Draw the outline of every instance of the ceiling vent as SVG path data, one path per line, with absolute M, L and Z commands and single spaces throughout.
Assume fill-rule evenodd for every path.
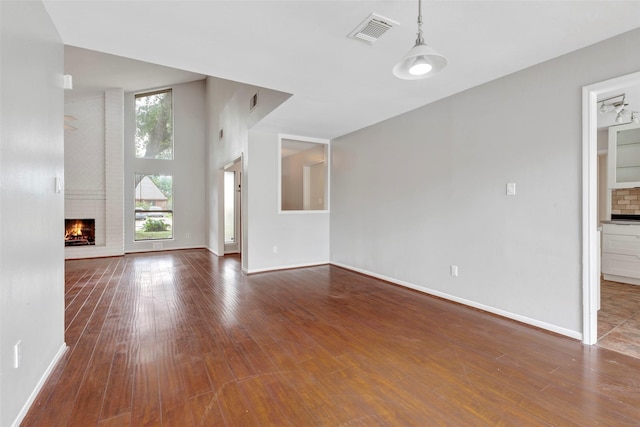
M 373 44 L 381 36 L 388 30 L 399 23 L 376 14 L 372 13 L 359 25 L 347 37 L 363 41 L 369 44 Z

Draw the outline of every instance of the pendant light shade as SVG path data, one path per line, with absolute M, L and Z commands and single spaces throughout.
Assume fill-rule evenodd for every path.
M 438 53 L 431 47 L 423 43 L 417 43 L 407 54 L 403 56 L 397 64 L 393 68 L 393 74 L 397 77 L 402 79 L 411 80 L 426 78 L 436 74 L 442 70 L 447 64 L 447 59 L 442 55 Z
M 393 74 L 400 79 L 413 80 L 429 77 L 438 73 L 447 65 L 447 59 L 425 43 L 423 38 L 422 25 L 421 0 L 419 0 L 418 21 L 418 27 L 417 38 L 414 47 L 405 54 L 393 68 Z

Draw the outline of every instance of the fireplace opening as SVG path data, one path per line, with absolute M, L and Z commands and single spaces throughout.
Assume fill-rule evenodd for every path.
M 95 245 L 95 219 L 65 219 L 65 246 Z

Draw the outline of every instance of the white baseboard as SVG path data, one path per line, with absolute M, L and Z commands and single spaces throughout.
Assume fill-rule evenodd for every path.
M 168 247 L 164 247 L 160 249 L 146 248 L 148 249 L 137 249 L 127 250 L 124 254 L 137 253 L 150 253 L 155 252 L 178 251 L 182 250 L 201 249 L 206 249 L 210 251 L 206 246 L 202 246 L 198 245 L 199 246 L 188 246 Z
M 244 269 L 243 267 L 243 272 L 248 275 L 273 271 L 292 269 L 310 267 L 330 264 L 327 260 L 326 262 L 322 262 L 303 264 L 297 264 L 278 266 L 271 267 L 259 269 Z
M 350 270 L 386 281 L 431 295 L 485 311 L 494 314 L 546 330 L 578 340 L 582 340 L 582 333 L 530 318 L 517 314 L 469 300 L 413 284 L 348 265 L 336 262 L 331 262 L 331 264 Z
M 23 406 L 21 410 L 16 418 L 12 424 L 12 427 L 18 427 L 25 417 L 28 411 L 50 375 L 57 364 L 69 347 L 64 342 L 61 347 L 56 354 L 51 362 L 38 382 L 36 386 Z
M 640 279 L 615 275 L 605 274 L 603 274 L 604 279 L 610 281 L 625 283 L 635 285 L 640 285 Z

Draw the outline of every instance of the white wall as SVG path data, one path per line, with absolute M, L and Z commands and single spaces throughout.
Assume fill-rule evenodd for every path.
M 279 213 L 278 200 L 278 186 L 280 185 L 278 173 L 278 134 L 270 132 L 250 131 L 248 149 L 250 156 L 247 181 L 249 192 L 247 219 L 249 234 L 248 263 L 245 270 L 249 273 L 275 269 L 320 264 L 329 262 L 329 212 L 287 212 Z M 277 252 L 273 251 L 276 246 Z
M 578 338 L 582 332 L 581 257 L 581 86 L 640 70 L 636 47 L 640 41 L 640 29 L 494 81 L 332 141 L 331 222 L 331 259 L 337 264 L 382 276 L 403 284 L 506 315 Z M 505 196 L 505 186 L 509 182 L 517 183 L 517 196 Z M 459 277 L 449 276 L 449 265 L 459 265 Z
M 205 80 L 172 86 L 174 130 L 174 160 L 136 159 L 134 146 L 135 130 L 134 93 L 125 93 L 125 135 L 124 152 L 125 164 L 124 187 L 124 221 L 125 251 L 130 252 L 205 247 L 206 243 L 205 208 L 205 153 L 206 127 Z M 164 174 L 173 175 L 173 240 L 134 241 L 134 173 Z
M 239 83 L 212 77 L 208 77 L 206 81 L 207 125 L 207 168 L 206 187 L 207 215 L 208 221 L 207 246 L 210 251 L 217 255 L 224 255 L 224 240 L 222 210 L 223 206 L 223 191 L 222 172 L 225 165 L 240 157 L 246 150 L 248 122 L 248 106 L 249 98 L 254 94 L 256 89 Z M 223 138 L 219 137 L 221 128 L 223 132 Z
M 209 250 L 218 255 L 222 255 L 224 246 L 222 212 L 223 190 L 221 180 L 224 166 L 241 156 L 243 160 L 242 171 L 242 268 L 247 273 L 298 266 L 326 263 L 329 258 L 329 213 L 294 213 L 278 214 L 278 134 L 272 130 L 251 130 L 263 118 L 289 98 L 289 94 L 210 77 L 207 80 L 208 142 L 208 169 L 207 186 L 209 229 Z M 249 100 L 257 90 L 259 95 L 258 106 L 253 110 L 249 111 Z M 220 128 L 224 130 L 223 139 L 219 139 Z M 272 250 L 275 245 L 278 249 L 277 254 Z
M 65 102 L 65 114 L 72 116 L 75 120 L 67 122 L 76 128 L 75 130 L 65 129 L 65 197 L 82 193 L 104 197 L 105 181 L 105 157 L 104 153 L 105 115 L 104 95 L 90 98 Z
M 250 236 L 260 236 L 261 230 L 251 230 L 248 222 L 251 215 L 249 211 L 251 190 L 247 177 L 252 173 L 251 156 L 248 146 L 249 138 L 249 129 L 259 123 L 263 118 L 289 98 L 290 94 L 212 77 L 207 77 L 207 129 L 208 134 L 207 155 L 208 168 L 207 182 L 208 249 L 217 255 L 224 254 L 223 212 L 223 192 L 222 179 L 224 166 L 242 156 L 242 203 L 243 208 L 241 249 L 242 253 L 242 267 L 247 272 L 250 264 Z M 254 93 L 258 93 L 258 104 L 253 110 L 249 109 L 249 102 Z M 255 158 L 256 168 L 268 159 Z M 275 186 L 273 196 L 277 198 L 277 186 Z M 224 131 L 220 139 L 220 130 Z
M 62 192 L 55 193 L 54 177 L 64 177 L 63 126 L 63 45 L 48 15 L 40 2 L 4 2 L 0 3 L 1 73 L 0 90 L 2 94 L 0 152 L 0 425 L 7 426 L 19 423 L 50 369 L 64 349 L 64 247 L 62 240 L 64 233 L 64 201 Z M 22 360 L 19 368 L 13 368 L 13 346 L 19 339 L 22 343 Z

